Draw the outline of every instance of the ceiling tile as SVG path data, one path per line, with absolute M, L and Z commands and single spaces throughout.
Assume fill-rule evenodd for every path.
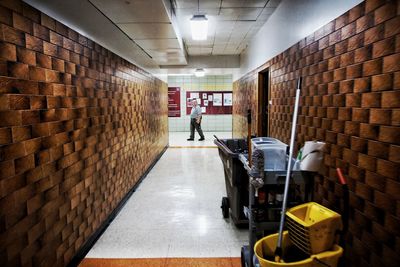
M 229 32 L 229 34 L 234 29 L 236 22 L 237 21 L 219 21 L 216 26 L 216 33 L 221 34 L 223 34 Z
M 204 9 L 216 9 L 220 7 L 220 1 L 212 0 L 203 0 L 199 1 L 199 8 L 201 12 Z M 185 8 L 199 9 L 198 8 L 198 1 L 190 0 L 176 0 L 177 6 L 178 9 Z
M 245 2 L 244 0 L 243 7 L 259 7 L 263 8 L 266 4 L 269 1 L 267 0 L 246 0 Z
M 218 35 L 217 34 L 214 40 L 214 44 L 217 45 L 217 44 L 220 45 L 225 44 L 229 42 L 230 36 L 223 37 Z
M 91 2 L 114 22 L 116 23 L 139 22 L 170 22 L 168 15 L 162 1 L 134 0 L 119 0 L 115 1 L 103 0 L 92 0 Z
M 222 0 L 222 7 L 224 8 L 239 7 L 239 8 L 242 7 L 245 1 L 243 0 Z
M 213 48 L 212 53 L 214 55 L 218 55 L 222 54 L 225 50 L 225 48 L 216 47 L 218 48 Z
M 261 13 L 261 15 L 266 15 L 266 14 L 270 15 L 274 12 L 276 8 L 274 7 L 266 7 L 266 9 L 265 7 Z
M 235 25 L 234 26 L 234 30 L 235 32 L 239 31 L 241 32 L 245 32 L 249 31 L 252 26 L 253 26 L 255 22 L 251 21 L 236 21 Z
M 263 9 L 264 8 L 242 8 L 240 14 L 238 18 L 240 20 L 256 20 L 261 13 Z
M 218 20 L 237 20 L 240 14 L 241 10 L 240 8 L 222 8 L 218 17 Z
M 136 43 L 146 50 L 149 49 L 156 49 L 154 50 L 161 49 L 169 49 L 180 48 L 180 46 L 177 39 L 144 39 L 140 40 L 135 40 Z
M 243 40 L 247 34 L 247 32 L 241 32 L 237 31 L 239 32 L 234 31 L 230 37 L 229 42 L 239 42 Z
M 188 49 L 188 53 L 191 55 L 210 55 L 212 52 L 212 47 L 189 47 Z
M 212 46 L 214 42 L 214 39 L 212 38 L 208 38 L 207 40 L 201 41 L 193 40 L 190 38 L 188 39 L 186 39 L 185 42 L 187 46 L 199 46 L 197 47 L 204 46 Z
M 147 54 L 148 53 L 153 57 L 184 57 L 184 54 L 182 50 L 180 49 L 146 49 Z
M 227 46 L 238 46 L 240 43 L 244 41 L 244 38 L 231 38 L 229 41 L 229 42 Z
M 269 0 L 268 4 L 267 2 L 267 7 L 276 7 L 280 4 L 281 0 Z
M 162 23 L 130 23 L 126 24 L 116 24 L 134 40 L 143 39 L 152 39 L 155 37 L 162 39 L 167 39 L 176 37 L 172 24 Z
M 222 3 L 222 7 L 227 7 L 232 8 L 232 7 L 236 8 L 251 7 L 258 7 L 263 8 L 266 4 L 269 1 L 267 0 L 223 0 Z
M 266 22 L 268 20 L 271 15 L 269 14 L 260 14 L 260 15 L 257 20 L 256 22 L 261 22 L 259 21 Z
M 188 16 L 189 18 L 198 13 L 197 8 L 179 8 L 177 9 L 176 10 L 176 15 L 178 18 L 182 16 Z M 211 15 L 216 16 L 219 14 L 219 8 L 212 9 L 206 8 L 208 9 L 204 9 L 200 10 L 200 13 L 209 16 Z

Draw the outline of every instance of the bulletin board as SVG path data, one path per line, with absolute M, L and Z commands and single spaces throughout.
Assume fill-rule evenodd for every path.
M 232 96 L 232 91 L 186 91 L 186 110 L 187 115 L 190 115 L 192 107 L 190 102 L 193 99 L 197 99 L 199 104 L 202 109 L 202 113 L 206 115 L 231 114 L 232 114 L 232 103 L 233 101 Z
M 180 87 L 168 87 L 168 117 L 181 117 L 181 113 L 180 92 L 181 92 Z

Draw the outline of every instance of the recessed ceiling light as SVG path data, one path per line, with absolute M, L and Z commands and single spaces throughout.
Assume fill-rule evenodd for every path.
M 204 77 L 205 75 L 205 70 L 203 68 L 200 68 L 196 69 L 194 73 L 196 77 Z
M 190 21 L 192 35 L 192 39 L 195 40 L 207 40 L 208 26 L 208 20 L 205 15 L 193 15 L 193 16 Z

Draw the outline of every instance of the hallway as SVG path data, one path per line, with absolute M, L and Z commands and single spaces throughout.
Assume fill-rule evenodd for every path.
M 221 197 L 226 195 L 223 168 L 216 148 L 210 148 L 213 139 L 211 133 L 206 133 L 207 142 L 186 142 L 197 146 L 198 148 L 170 147 L 165 153 L 143 181 L 124 207 L 93 247 L 86 257 L 91 258 L 158 258 L 162 266 L 170 266 L 165 258 L 236 258 L 236 263 L 240 262 L 240 249 L 247 241 L 247 229 L 238 230 L 229 220 L 223 220 L 220 208 Z M 182 133 L 171 133 L 169 143 L 185 145 L 186 141 L 179 143 Z M 91 266 L 86 258 L 80 266 Z M 230 133 L 217 133 L 223 138 Z M 143 266 L 143 261 L 139 261 L 138 265 Z M 221 259 L 225 264 L 227 259 Z M 198 260 L 194 266 L 199 266 Z M 202 144 L 207 147 L 201 149 Z
M 313 180 L 313 202 L 339 212 L 344 193 L 335 172 L 339 167 L 348 181 L 350 211 L 342 258 L 348 267 L 398 267 L 400 259 L 400 0 L 153 0 L 119 1 L 97 0 L 0 0 L 0 267 L 205 266 L 240 266 L 241 246 L 248 243 L 247 230 L 239 230 L 228 220 L 224 220 L 220 207 L 226 192 L 223 165 L 213 142 L 213 131 L 219 138 L 272 137 L 289 144 L 293 136 L 295 144 L 290 146 L 296 154 L 309 141 L 325 142 L 321 166 Z M 193 141 L 187 141 L 193 117 L 200 120 L 206 139 L 200 142 L 197 132 Z M 301 91 L 296 126 L 292 122 L 296 94 Z M 266 196 L 281 202 L 276 189 Z M 267 223 L 276 216 L 264 211 Z M 311 161 L 303 149 L 301 161 Z M 229 169 L 236 164 L 224 164 Z

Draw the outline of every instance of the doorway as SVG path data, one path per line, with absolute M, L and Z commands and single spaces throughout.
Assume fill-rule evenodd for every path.
M 269 94 L 270 88 L 269 86 L 270 82 L 270 72 L 268 68 L 259 73 L 258 86 L 258 115 L 257 136 L 269 136 L 269 117 L 270 107 L 269 102 L 270 92 Z

